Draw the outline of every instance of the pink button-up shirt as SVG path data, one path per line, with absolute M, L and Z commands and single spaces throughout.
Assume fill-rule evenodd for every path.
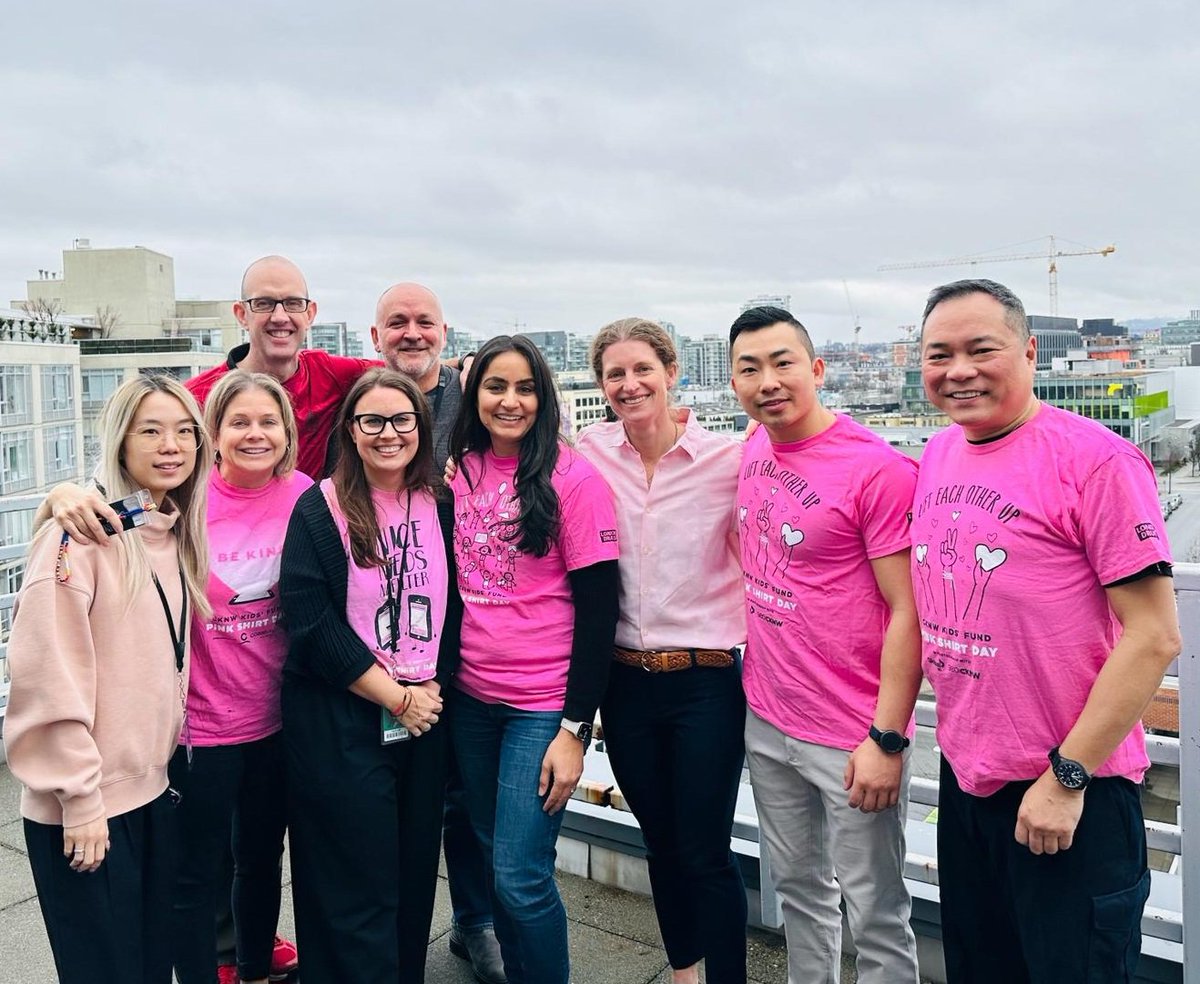
M 746 636 L 744 595 L 737 531 L 737 481 L 743 443 L 734 437 L 712 433 L 699 426 L 689 409 L 674 412 L 685 426 L 678 441 L 660 460 L 649 483 L 639 453 L 627 439 L 622 423 L 596 423 L 585 428 L 577 438 L 577 449 L 600 470 L 614 492 L 620 541 L 620 615 L 615 644 L 634 650 L 665 650 L 687 648 L 726 649 L 743 644 Z

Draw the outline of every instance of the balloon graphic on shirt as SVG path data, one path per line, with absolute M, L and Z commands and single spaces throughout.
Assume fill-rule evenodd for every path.
M 802 530 L 794 528 L 789 523 L 785 522 L 780 526 L 780 551 L 773 572 L 776 577 L 780 576 L 785 568 L 790 565 L 792 554 L 796 546 L 803 542 L 805 535 Z
M 936 611 L 935 597 L 932 586 L 932 570 L 928 561 L 929 543 L 918 543 L 914 549 L 914 556 L 916 561 L 918 578 L 920 582 L 922 593 L 925 603 L 929 605 L 930 609 Z
M 1007 551 L 1002 548 L 990 548 L 986 543 L 977 543 L 974 552 L 975 562 L 972 568 L 972 590 L 967 602 L 965 616 L 977 619 L 981 617 L 982 607 L 986 590 L 994 572 L 1007 561 Z

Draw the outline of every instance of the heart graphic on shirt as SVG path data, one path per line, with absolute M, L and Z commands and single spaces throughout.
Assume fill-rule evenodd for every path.
M 776 495 L 779 490 L 778 487 L 771 487 L 770 489 L 770 493 L 772 496 Z
M 930 522 L 931 527 L 937 528 L 939 524 L 939 520 L 935 519 L 931 519 Z
M 794 529 L 788 523 L 784 523 L 781 528 L 782 537 L 785 544 L 789 547 L 793 547 L 804 540 L 804 534 L 802 530 Z
M 995 543 L 997 538 L 998 534 L 993 532 L 986 535 L 987 540 L 991 543 Z
M 918 544 L 915 549 L 916 557 L 918 564 L 924 564 L 928 553 L 928 544 Z
M 978 524 L 974 522 L 971 522 L 968 528 L 970 533 L 976 532 L 978 528 Z
M 748 511 L 747 507 L 739 507 L 739 519 L 744 525 Z
M 503 495 L 507 488 L 507 482 L 501 482 L 499 486 L 497 491 L 499 495 Z
M 956 510 L 957 511 L 953 511 L 951 515 L 953 520 L 957 521 L 961 514 L 961 512 Z
M 1003 548 L 989 549 L 985 544 L 977 544 L 975 548 L 975 558 L 985 572 L 990 572 L 1002 565 L 1007 560 L 1007 553 Z

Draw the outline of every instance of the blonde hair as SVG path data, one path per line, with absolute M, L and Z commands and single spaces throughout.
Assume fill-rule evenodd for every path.
M 141 485 L 128 473 L 123 460 L 124 441 L 142 400 L 151 393 L 158 392 L 174 397 L 180 402 L 196 426 L 198 438 L 194 467 L 187 479 L 165 497 L 179 514 L 174 527 L 180 566 L 195 611 L 205 617 L 211 610 L 207 599 L 208 549 L 206 529 L 207 486 L 212 460 L 203 447 L 207 437 L 200 411 L 193 396 L 174 378 L 166 375 L 143 375 L 127 381 L 112 394 L 102 410 L 98 429 L 101 451 L 94 478 L 111 502 L 137 492 Z M 121 553 L 128 604 L 151 580 L 150 564 L 140 537 L 123 534 L 115 539 Z
M 205 402 L 204 417 L 208 432 L 215 443 L 218 439 L 221 425 L 230 405 L 237 396 L 254 389 L 262 390 L 272 397 L 278 406 L 287 444 L 284 454 L 272 470 L 275 477 L 285 477 L 295 470 L 298 456 L 298 429 L 294 411 L 285 391 L 277 379 L 265 373 L 251 372 L 235 369 L 225 374 L 212 389 Z

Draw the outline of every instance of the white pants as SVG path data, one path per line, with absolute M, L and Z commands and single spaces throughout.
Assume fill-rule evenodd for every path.
M 746 722 L 746 752 L 759 819 L 761 838 L 767 849 L 781 902 L 787 946 L 789 984 L 839 984 L 842 922 L 839 901 L 844 895 L 850 929 L 855 943 L 859 984 L 919 984 L 914 934 L 909 924 L 911 901 L 902 877 L 905 848 L 904 830 L 910 750 L 905 750 L 900 801 L 896 807 L 868 815 L 848 806 L 842 779 L 850 752 L 793 739 L 748 710 Z

